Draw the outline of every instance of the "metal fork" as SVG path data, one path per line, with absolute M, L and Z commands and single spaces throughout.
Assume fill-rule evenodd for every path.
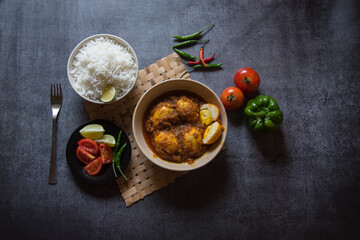
M 57 182 L 56 167 L 56 133 L 57 117 L 62 105 L 62 99 L 63 101 L 61 86 L 60 84 L 51 84 L 50 98 L 51 102 L 52 114 L 52 144 L 51 155 L 50 166 L 48 183 L 51 184 L 56 184 Z

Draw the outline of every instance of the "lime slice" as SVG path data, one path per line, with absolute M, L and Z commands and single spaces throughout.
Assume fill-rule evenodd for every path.
M 105 102 L 109 102 L 115 99 L 116 91 L 114 86 L 109 85 L 107 86 L 106 86 L 102 93 L 101 98 L 102 101 Z
M 98 139 L 102 137 L 105 131 L 105 130 L 102 125 L 96 124 L 89 124 L 80 130 L 79 132 L 84 138 L 93 139 Z
M 99 144 L 102 143 L 108 145 L 110 147 L 114 147 L 116 143 L 116 142 L 115 138 L 111 135 L 107 134 L 104 134 L 101 138 L 94 140 L 95 142 Z

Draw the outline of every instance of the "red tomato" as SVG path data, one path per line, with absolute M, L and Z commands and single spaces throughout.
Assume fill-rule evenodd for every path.
M 87 164 L 94 160 L 96 157 L 82 148 L 80 147 L 78 147 L 76 151 L 77 158 L 82 162 L 82 163 Z
M 235 73 L 234 80 L 235 85 L 246 94 L 247 93 L 251 93 L 255 91 L 256 91 L 260 84 L 260 78 L 257 72 L 254 70 L 250 68 L 241 68 Z
M 98 153 L 98 144 L 94 141 L 90 139 L 81 139 L 78 143 L 79 147 L 92 154 L 95 155 Z
M 237 109 L 241 107 L 244 101 L 244 96 L 242 92 L 239 88 L 235 87 L 228 87 L 222 92 L 221 96 L 221 100 L 226 110 L 233 110 Z
M 84 169 L 85 170 L 87 174 L 92 176 L 98 174 L 100 171 L 102 167 L 102 161 L 101 156 L 97 158 L 96 159 L 85 166 Z
M 103 164 L 111 163 L 112 162 L 113 154 L 112 150 L 108 145 L 104 144 L 99 144 L 99 148 Z

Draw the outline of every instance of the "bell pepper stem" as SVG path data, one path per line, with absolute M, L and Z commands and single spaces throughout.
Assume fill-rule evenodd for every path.
M 260 112 L 254 113 L 254 116 L 259 117 L 265 117 L 266 112 L 262 111 Z

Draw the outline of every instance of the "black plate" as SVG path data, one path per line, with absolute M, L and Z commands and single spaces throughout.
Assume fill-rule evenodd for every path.
M 112 164 L 104 164 L 100 172 L 95 176 L 91 176 L 86 173 L 84 169 L 85 165 L 77 159 L 76 150 L 78 146 L 77 142 L 83 138 L 79 132 L 82 128 L 89 124 L 99 124 L 103 126 L 105 130 L 105 134 L 109 134 L 113 136 L 117 139 L 118 134 L 121 128 L 113 123 L 107 120 L 101 119 L 96 119 L 83 124 L 76 129 L 72 134 L 69 139 L 67 144 L 66 153 L 67 162 L 70 169 L 74 175 L 76 177 L 83 182 L 90 184 L 101 185 L 108 183 L 115 180 L 115 176 L 112 168 Z M 121 168 L 124 173 L 131 158 L 131 148 L 130 141 L 124 130 L 122 133 L 120 147 L 127 141 L 127 146 L 122 156 L 121 161 Z M 121 174 L 117 171 L 118 178 Z

